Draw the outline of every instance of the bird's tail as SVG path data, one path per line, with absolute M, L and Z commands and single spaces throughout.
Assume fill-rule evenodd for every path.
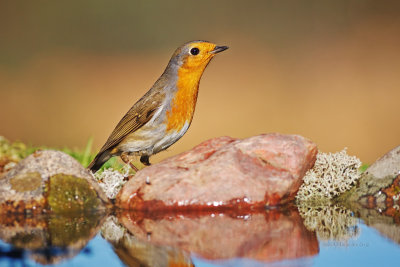
M 88 165 L 90 166 L 86 167 L 94 173 L 98 171 L 102 166 L 102 165 L 110 159 L 112 155 L 111 154 L 109 150 L 108 150 L 98 153 L 91 163 Z

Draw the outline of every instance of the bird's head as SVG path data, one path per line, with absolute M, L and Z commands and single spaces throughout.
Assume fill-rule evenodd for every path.
M 226 46 L 217 46 L 216 44 L 206 41 L 192 41 L 183 45 L 176 50 L 172 57 L 170 62 L 181 70 L 196 71 L 204 71 L 207 65 L 214 56 L 219 53 L 229 48 Z

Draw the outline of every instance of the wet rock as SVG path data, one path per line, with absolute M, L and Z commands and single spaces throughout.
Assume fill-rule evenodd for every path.
M 366 174 L 370 174 L 371 175 L 377 179 L 382 179 L 389 176 L 392 177 L 397 176 L 400 172 L 400 146 L 398 146 L 387 153 L 376 161 L 366 170 Z
M 302 178 L 307 170 L 312 167 L 316 159 L 317 149 L 315 144 L 301 136 L 276 134 L 264 134 L 244 139 L 236 139 L 228 137 L 215 138 L 204 142 L 188 151 L 141 170 L 124 186 L 117 197 L 117 205 L 125 209 L 144 210 L 187 209 L 202 210 L 233 208 L 245 209 L 262 208 L 266 205 L 276 205 L 292 201 L 302 182 Z
M 86 210 L 103 210 L 108 203 L 108 199 L 90 173 L 74 159 L 65 153 L 57 151 L 38 151 L 19 162 L 12 170 L 0 177 L 0 214 L 9 213 L 41 213 L 46 211 L 51 212 L 70 212 Z
M 374 163 L 363 173 L 355 186 L 347 192 L 338 197 L 338 201 L 347 202 L 349 203 L 356 202 L 360 203 L 363 207 L 370 208 L 376 208 L 385 209 L 400 204 L 400 146 L 395 148 L 380 158 Z
M 249 213 L 242 213 L 230 210 L 229 213 L 198 212 L 166 213 L 162 214 L 158 213 L 127 211 L 122 211 L 118 216 L 119 220 L 138 241 L 147 242 L 155 246 L 174 247 L 208 260 L 219 260 L 240 258 L 254 261 L 267 262 L 300 258 L 316 255 L 320 249 L 315 233 L 308 231 L 304 226 L 296 207 L 288 207 L 284 210 L 277 209 L 260 211 Z

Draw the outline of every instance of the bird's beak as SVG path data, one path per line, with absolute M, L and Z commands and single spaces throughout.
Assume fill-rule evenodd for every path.
M 225 50 L 229 48 L 228 46 L 217 46 L 209 53 L 216 54 Z

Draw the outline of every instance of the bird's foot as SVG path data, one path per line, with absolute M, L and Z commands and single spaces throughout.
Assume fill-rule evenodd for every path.
M 144 155 L 140 157 L 140 159 L 141 163 L 142 163 L 147 166 L 150 166 L 151 165 L 149 161 L 149 156 L 146 156 Z
M 122 153 L 120 156 L 123 162 L 127 164 L 129 164 L 129 165 L 136 173 L 138 170 L 138 168 L 132 164 L 129 156 L 127 153 Z

